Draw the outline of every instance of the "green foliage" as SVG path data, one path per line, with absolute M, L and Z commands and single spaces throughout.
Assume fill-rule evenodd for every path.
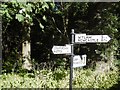
M 24 21 L 24 16 L 20 14 L 16 14 L 16 17 L 14 18 L 18 19 L 19 23 L 20 22 Z
M 54 70 L 56 71 L 46 70 L 41 70 L 39 74 L 37 75 L 32 74 L 34 73 L 25 73 L 21 76 L 20 72 L 19 74 L 5 74 L 5 73 L 2 75 L 0 77 L 2 81 L 2 83 L 0 83 L 0 88 L 69 88 L 69 72 L 70 74 L 69 70 L 59 69 Z M 96 75 L 93 70 L 92 72 L 91 69 L 84 70 L 82 69 L 75 69 L 74 72 L 75 76 L 73 80 L 73 88 L 96 88 L 107 89 L 111 87 L 115 84 L 117 84 L 117 80 L 119 79 L 119 75 L 118 75 L 117 71 L 112 71 L 107 73 L 101 74 L 97 73 Z
M 3 32 L 2 30 L 3 37 L 3 44 L 2 42 L 3 48 L 3 63 L 4 63 L 3 67 L 7 69 L 6 71 L 9 71 L 8 68 L 6 67 L 9 67 L 10 70 L 11 71 L 15 63 L 20 59 L 22 55 L 21 54 L 22 50 L 21 46 L 23 42 L 27 40 L 27 41 L 31 41 L 30 38 L 30 33 L 28 32 L 32 31 L 31 27 L 33 26 L 34 28 L 33 24 L 37 23 L 32 20 L 37 20 L 39 24 L 39 27 L 42 32 L 44 32 L 44 26 L 45 26 L 42 21 L 47 21 L 46 15 L 44 15 L 44 12 L 49 9 L 49 5 L 45 2 L 44 1 L 42 2 L 32 3 L 34 2 L 26 2 L 22 3 L 20 2 L 16 2 L 16 0 L 12 1 L 14 2 L 4 2 L 1 4 L 2 10 L 1 8 L 0 13 L 2 14 L 3 26 Z M 36 15 L 42 16 L 42 15 L 44 16 L 40 18 Z M 7 64 L 9 62 L 11 62 L 11 65 Z M 8 56 L 9 54 L 9 58 Z
M 116 73 L 116 71 L 111 72 L 107 73 L 100 74 L 100 73 L 95 74 L 94 72 L 89 69 L 87 70 L 81 70 L 76 72 L 76 77 L 74 81 L 75 87 L 79 87 L 84 88 L 84 87 L 89 88 L 100 88 L 104 89 L 112 87 L 112 85 L 117 84 L 117 81 L 115 80 L 117 80 L 119 75 Z

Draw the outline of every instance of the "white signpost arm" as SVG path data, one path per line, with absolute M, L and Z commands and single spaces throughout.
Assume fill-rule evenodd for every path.
M 75 43 L 83 44 L 90 43 L 108 43 L 106 42 L 110 41 L 111 38 L 107 35 L 93 35 L 79 34 L 75 34 Z

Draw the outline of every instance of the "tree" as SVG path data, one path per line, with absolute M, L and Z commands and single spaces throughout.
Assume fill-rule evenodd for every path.
M 33 24 L 33 18 L 36 18 L 38 21 L 41 29 L 45 28 L 44 27 L 39 20 L 35 16 L 36 13 L 40 13 L 42 14 L 45 10 L 49 8 L 45 2 L 40 2 L 36 4 L 37 3 L 26 3 L 28 2 L 21 3 L 14 1 L 13 2 L 5 3 L 5 2 L 1 4 L 1 5 L 3 9 L 1 12 L 2 12 L 3 22 L 3 36 L 4 34 L 3 41 L 3 59 L 4 57 L 3 61 L 7 62 L 6 64 L 8 64 L 8 62 L 13 62 L 11 65 L 11 67 L 13 66 L 14 62 L 15 62 L 21 58 L 22 55 L 22 61 L 24 58 L 25 64 L 25 66 L 23 63 L 23 67 L 27 69 L 30 69 L 31 67 L 30 61 L 28 60 L 32 59 L 30 57 L 31 50 L 29 49 L 31 48 L 30 43 L 31 42 L 30 37 L 31 27 Z M 43 16 L 44 21 L 45 20 L 45 16 Z M 42 6 L 40 9 L 39 6 Z M 8 56 L 9 54 L 9 58 Z M 5 66 L 7 65 L 3 65 Z M 35 13 L 32 13 L 33 12 Z
M 112 57 L 114 60 L 114 56 L 116 53 L 119 46 L 118 42 L 119 43 L 118 39 L 119 37 L 118 32 L 120 31 L 119 28 L 119 16 L 120 14 L 116 11 L 119 10 L 119 4 L 115 3 L 85 3 L 72 3 L 74 2 L 65 3 L 61 2 L 57 3 L 35 2 L 27 2 L 23 3 L 15 2 L 11 2 L 7 3 L 3 3 L 2 6 L 5 11 L 1 12 L 3 13 L 3 52 L 4 57 L 3 57 L 5 61 L 12 61 L 14 56 L 15 61 L 21 57 L 18 55 L 26 54 L 21 52 L 21 48 L 25 48 L 24 46 L 22 47 L 21 46 L 25 41 L 29 48 L 27 51 L 31 52 L 32 59 L 35 59 L 36 62 L 46 62 L 52 60 L 57 60 L 55 59 L 59 57 L 55 57 L 51 51 L 53 45 L 62 45 L 69 44 L 71 40 L 71 29 L 75 29 L 76 34 L 77 33 L 96 34 L 106 34 L 113 38 L 110 42 L 111 43 L 103 44 L 95 44 L 79 45 L 81 46 L 77 45 L 75 47 L 75 54 L 87 54 L 89 59 L 88 63 L 95 62 L 101 60 L 110 60 Z M 26 56 L 27 55 L 30 60 L 30 57 L 27 52 Z M 62 55 L 57 55 L 61 57 L 62 59 Z M 98 56 L 101 57 L 99 56 L 103 57 L 99 59 Z M 64 57 L 68 58 L 68 57 L 64 55 Z M 30 51 L 30 47 L 32 48 Z M 6 56 L 11 55 L 8 57 Z M 31 42 L 31 47 L 30 45 Z

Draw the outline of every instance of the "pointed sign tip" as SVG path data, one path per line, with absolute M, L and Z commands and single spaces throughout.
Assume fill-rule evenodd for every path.
M 108 42 L 112 39 L 107 35 L 106 34 L 106 38 Z

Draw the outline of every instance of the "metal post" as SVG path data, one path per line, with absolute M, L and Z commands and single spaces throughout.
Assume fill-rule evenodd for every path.
M 72 85 L 73 73 L 73 62 L 74 50 L 74 29 L 73 28 L 71 34 L 72 34 L 71 47 L 71 55 L 70 68 L 70 81 L 69 90 L 72 90 Z

